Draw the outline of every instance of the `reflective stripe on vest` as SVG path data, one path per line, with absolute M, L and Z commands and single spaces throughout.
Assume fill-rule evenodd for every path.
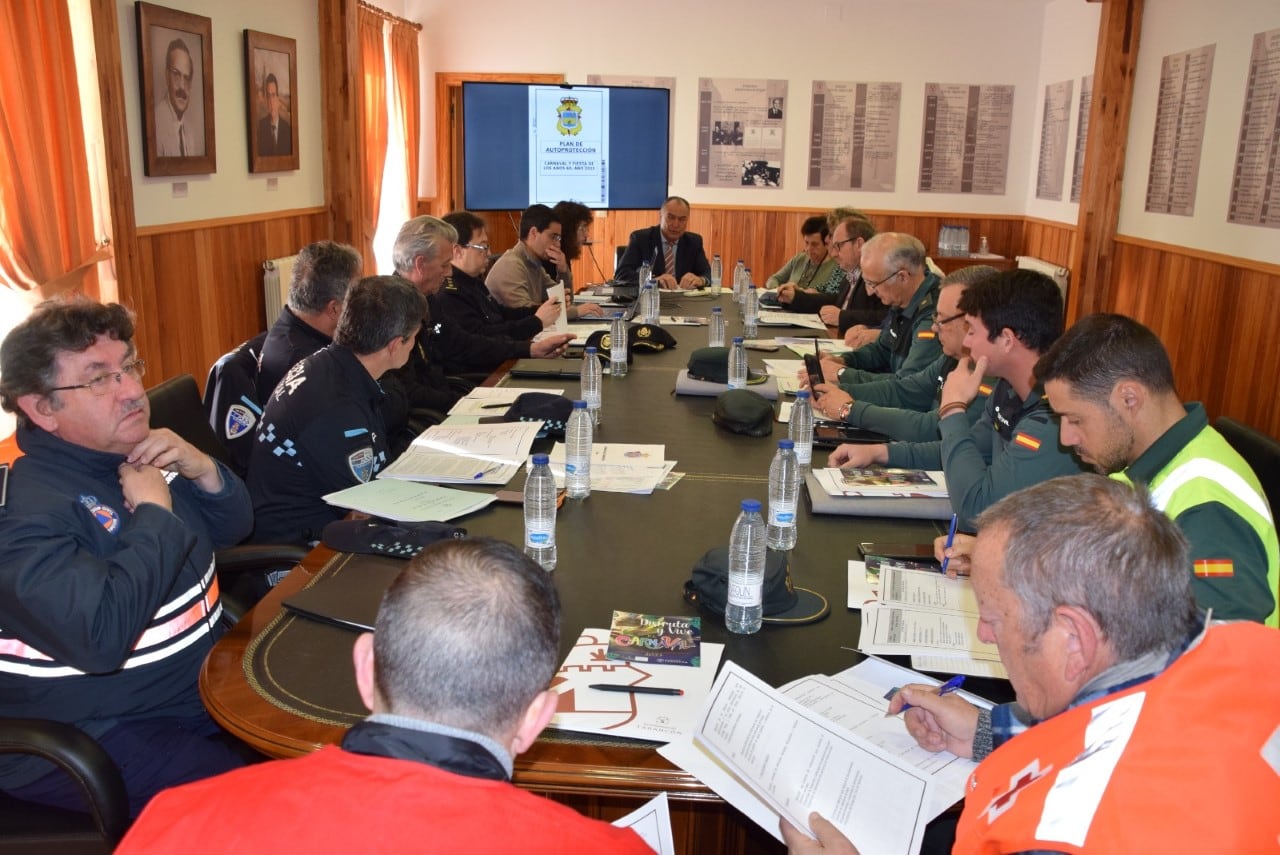
M 1203 478 L 1219 484 L 1269 523 L 1273 523 L 1271 512 L 1267 504 L 1244 478 L 1226 465 L 1208 458 L 1193 458 L 1180 465 L 1166 476 L 1162 482 L 1150 492 L 1156 508 L 1163 512 L 1175 492 L 1197 478 Z
M 212 560 L 205 577 L 165 603 L 157 612 L 154 620 L 170 617 L 143 630 L 132 649 L 132 653 L 119 668 L 128 669 L 156 662 L 179 652 L 206 635 L 221 616 L 222 610 L 214 562 Z M 0 638 L 0 657 L 29 660 L 24 662 L 0 658 L 0 672 L 32 677 L 58 677 L 80 675 L 87 673 L 71 666 L 42 664 L 54 662 L 50 656 L 16 638 Z M 199 626 L 199 630 L 188 633 L 192 628 Z

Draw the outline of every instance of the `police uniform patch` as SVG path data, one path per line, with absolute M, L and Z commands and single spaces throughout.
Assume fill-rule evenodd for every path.
M 95 496 L 89 495 L 83 495 L 78 498 L 89 511 L 97 522 L 102 525 L 108 533 L 113 534 L 120 529 L 120 518 L 118 512 L 109 506 L 99 502 Z
M 350 471 L 359 482 L 368 482 L 373 473 L 375 456 L 372 446 L 366 446 L 349 454 L 347 460 Z
M 224 432 L 226 439 L 231 440 L 238 438 L 254 428 L 258 417 L 247 407 L 241 404 L 233 404 L 228 409 L 224 424 Z

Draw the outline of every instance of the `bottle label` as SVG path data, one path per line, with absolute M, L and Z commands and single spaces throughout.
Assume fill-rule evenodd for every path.
M 770 524 L 776 526 L 788 527 L 795 525 L 795 514 L 796 502 L 770 502 L 769 508 L 770 520 Z
M 812 455 L 812 449 L 810 444 L 806 443 L 802 444 L 797 442 L 794 447 L 795 452 L 798 464 L 805 465 L 810 464 Z
M 576 461 L 570 460 L 566 460 L 566 474 L 576 474 L 581 473 L 586 474 L 589 470 L 589 462 L 586 460 L 580 460 Z
M 749 582 L 736 583 L 730 580 L 728 587 L 728 604 L 748 607 L 760 605 L 762 601 L 762 588 L 763 580 L 759 580 L 753 583 Z
M 553 537 L 551 532 L 543 531 L 536 531 L 531 529 L 526 531 L 526 545 L 530 547 L 547 547 L 553 544 Z

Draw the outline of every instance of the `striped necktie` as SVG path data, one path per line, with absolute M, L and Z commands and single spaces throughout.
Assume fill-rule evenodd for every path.
M 675 243 L 667 243 L 664 252 L 664 273 L 675 276 L 675 262 L 674 257 Z

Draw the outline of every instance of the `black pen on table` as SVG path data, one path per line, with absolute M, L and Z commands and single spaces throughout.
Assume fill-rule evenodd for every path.
M 493 409 L 509 407 L 514 404 L 514 401 L 494 403 L 481 405 L 480 409 Z
M 675 696 L 683 696 L 684 690 L 675 688 L 666 688 L 637 685 L 611 684 L 590 684 L 589 688 L 600 691 L 639 694 L 649 694 Z

